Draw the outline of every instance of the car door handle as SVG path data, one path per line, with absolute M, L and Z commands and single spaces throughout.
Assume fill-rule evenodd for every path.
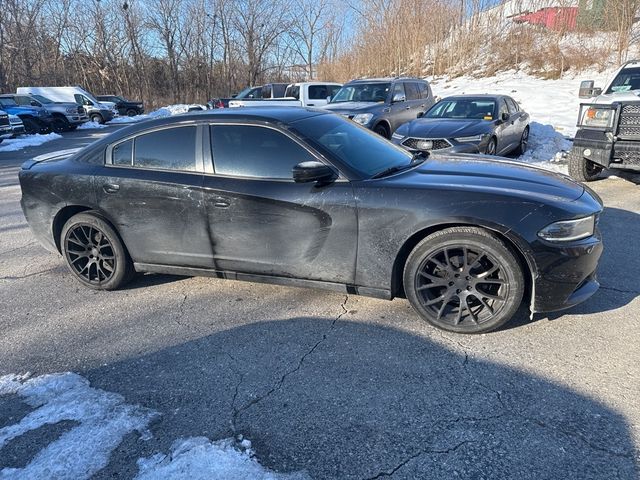
M 116 193 L 119 191 L 120 187 L 118 184 L 108 183 L 107 183 L 103 185 L 103 189 L 105 193 Z
M 213 205 L 218 208 L 226 208 L 230 206 L 230 202 L 227 199 L 220 197 L 216 198 L 215 199 Z
M 315 105 L 316 104 L 309 103 L 308 106 L 310 107 L 314 107 Z

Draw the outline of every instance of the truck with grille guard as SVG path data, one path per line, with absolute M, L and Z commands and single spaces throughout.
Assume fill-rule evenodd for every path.
M 580 98 L 590 98 L 591 102 L 581 104 L 577 124 L 579 128 L 575 136 L 573 146 L 569 154 L 569 173 L 575 179 L 583 182 L 596 180 L 605 169 L 619 169 L 640 171 L 640 60 L 633 60 L 622 65 L 604 88 L 594 88 L 594 82 L 590 80 L 581 82 L 579 94 Z

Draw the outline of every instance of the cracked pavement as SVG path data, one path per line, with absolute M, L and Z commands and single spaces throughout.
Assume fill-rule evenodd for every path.
M 109 464 L 95 478 L 132 478 L 137 472 L 136 459 L 167 451 L 177 437 L 206 436 L 213 440 L 231 437 L 250 439 L 260 463 L 279 472 L 306 472 L 313 479 L 451 478 L 474 479 L 638 479 L 640 432 L 640 320 L 638 239 L 640 235 L 640 177 L 611 178 L 591 184 L 607 206 L 601 222 L 606 246 L 599 274 L 603 287 L 591 300 L 566 312 L 529 317 L 525 308 L 504 329 L 488 335 L 462 336 L 436 330 L 421 322 L 404 300 L 387 301 L 328 292 L 213 279 L 147 275 L 137 278 L 126 290 L 99 293 L 83 288 L 69 276 L 60 257 L 46 252 L 33 240 L 20 210 L 16 167 L 27 157 L 84 143 L 103 133 L 84 131 L 21 153 L 0 153 L 0 374 L 74 371 L 87 378 L 94 387 L 122 394 L 128 403 L 141 405 L 161 412 L 150 428 L 153 438 L 143 441 L 131 434 L 112 452 Z M 23 466 L 45 445 L 73 426 L 62 423 L 46 428 L 0 450 L 0 465 Z M 0 397 L 0 427 L 13 423 L 31 410 L 15 397 Z

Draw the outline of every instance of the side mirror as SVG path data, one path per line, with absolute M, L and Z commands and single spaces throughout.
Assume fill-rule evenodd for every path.
M 330 103 L 332 98 L 330 95 L 326 97 L 327 104 L 328 103 Z
M 34 100 L 33 99 L 30 103 L 31 106 L 38 107 L 43 106 L 40 103 Z
M 397 103 L 404 102 L 406 101 L 406 97 L 405 94 L 400 93 L 396 93 L 393 95 L 392 102 L 393 103 Z
M 325 184 L 333 182 L 338 177 L 333 169 L 321 162 L 317 161 L 307 161 L 298 164 L 292 168 L 293 179 L 297 183 L 301 183 L 316 182 L 320 184 Z
M 509 120 L 510 116 L 509 113 L 505 112 L 502 112 L 501 117 L 500 117 L 502 121 L 506 121 Z
M 593 97 L 598 96 L 602 93 L 602 88 L 598 88 L 594 87 L 594 80 L 585 80 L 580 83 L 579 91 L 578 96 L 582 99 L 588 99 Z
M 417 114 L 417 118 L 422 118 L 426 112 L 418 112 Z

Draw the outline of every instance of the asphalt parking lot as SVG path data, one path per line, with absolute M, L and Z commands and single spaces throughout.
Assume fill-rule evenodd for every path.
M 599 272 L 602 289 L 589 301 L 564 313 L 536 316 L 532 321 L 525 310 L 501 331 L 473 337 L 444 333 L 422 323 L 404 300 L 386 301 L 319 291 L 212 279 L 144 275 L 120 292 L 94 292 L 80 286 L 67 271 L 60 257 L 47 252 L 32 238 L 19 205 L 18 166 L 31 156 L 86 144 L 114 129 L 75 131 L 64 138 L 22 152 L 0 153 L 0 375 L 75 372 L 88 380 L 93 387 L 122 395 L 127 403 L 158 411 L 149 424 L 149 436 L 130 431 L 108 451 L 108 463 L 97 471 L 95 478 L 133 478 L 138 472 L 137 459 L 170 450 L 175 439 L 202 436 L 211 439 L 249 438 L 259 463 L 277 472 L 293 472 L 316 479 L 430 478 L 501 479 L 638 479 L 640 456 L 640 247 L 640 176 L 626 175 L 590 184 L 607 205 L 600 224 L 606 245 Z M 40 427 L 3 442 L 3 435 L 35 409 L 16 394 L 0 395 L 0 469 L 20 469 L 37 460 L 45 448 L 77 426 L 77 421 L 41 422 Z

